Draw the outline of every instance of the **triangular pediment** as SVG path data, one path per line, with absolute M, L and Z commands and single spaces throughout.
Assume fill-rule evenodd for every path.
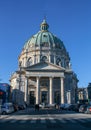
M 29 70 L 66 70 L 62 67 L 58 66 L 51 63 L 43 62 L 39 62 L 41 63 L 38 63 L 34 65 L 30 66 L 24 69 Z

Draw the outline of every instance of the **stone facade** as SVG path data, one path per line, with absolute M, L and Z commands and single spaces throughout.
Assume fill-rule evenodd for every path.
M 49 26 L 45 20 L 43 20 L 40 31 L 36 34 L 31 37 L 25 44 L 20 55 L 18 59 L 19 63 L 19 69 L 11 76 L 10 80 L 12 88 L 13 101 L 17 103 L 21 103 L 26 102 L 28 105 L 37 104 L 44 102 L 48 104 L 59 103 L 57 104 L 64 103 L 75 103 L 76 95 L 77 84 L 78 80 L 76 74 L 72 71 L 70 62 L 70 58 L 68 53 L 62 41 L 50 32 L 48 30 Z
M 87 88 L 80 87 L 79 89 L 78 87 L 78 100 L 88 100 L 88 92 Z
M 90 100 L 90 102 L 91 102 L 91 83 L 88 84 L 87 91 L 88 91 L 88 100 Z M 90 103 L 91 104 L 91 103 Z

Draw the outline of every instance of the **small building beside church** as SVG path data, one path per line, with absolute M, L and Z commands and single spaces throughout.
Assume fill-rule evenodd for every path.
M 91 82 L 90 82 L 87 87 L 88 95 L 88 100 L 91 106 Z
M 63 42 L 56 36 L 49 31 L 49 26 L 45 19 L 44 19 L 40 26 L 40 28 L 39 32 L 32 36 L 30 38 L 25 44 L 18 59 L 19 67 L 11 76 L 10 78 L 10 82 L 12 87 L 12 101 L 15 103 L 21 104 L 25 102 L 29 105 L 37 104 L 42 103 L 52 104 L 55 103 L 59 104 L 68 103 L 75 103 L 77 95 L 76 96 L 77 86 L 78 80 L 76 75 L 72 69 L 71 66 L 69 54 L 66 49 Z
M 0 105 L 5 103 L 6 102 L 12 101 L 11 100 L 11 86 L 7 83 L 0 83 Z

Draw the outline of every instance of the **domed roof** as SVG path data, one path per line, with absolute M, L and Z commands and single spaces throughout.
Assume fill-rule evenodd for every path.
M 38 47 L 43 46 L 48 47 L 48 45 L 51 49 L 52 47 L 56 48 L 65 49 L 63 42 L 58 38 L 50 32 L 48 30 L 49 26 L 46 21 L 45 18 L 41 24 L 40 31 L 38 33 L 34 35 L 25 43 L 24 48 L 24 49 L 28 49 L 32 47 L 36 47 L 40 46 Z

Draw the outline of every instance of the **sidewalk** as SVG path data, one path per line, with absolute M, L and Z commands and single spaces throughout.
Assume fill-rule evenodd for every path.
M 0 119 L 8 118 L 10 115 L 0 115 Z

